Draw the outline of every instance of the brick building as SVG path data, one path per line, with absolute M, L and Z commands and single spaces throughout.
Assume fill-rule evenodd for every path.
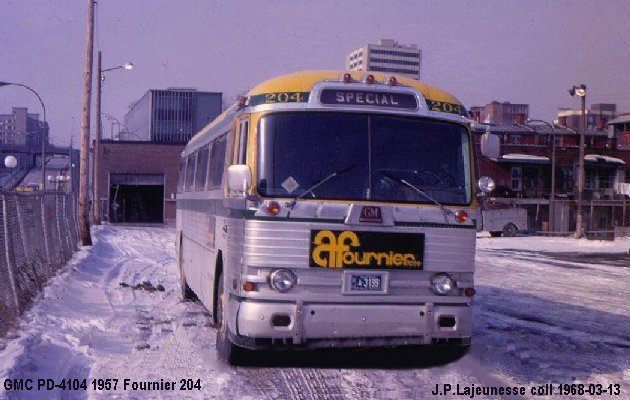
M 577 187 L 579 148 L 579 132 L 566 126 L 550 125 L 534 121 L 527 124 L 475 124 L 473 128 L 477 147 L 479 175 L 491 176 L 498 186 L 490 199 L 496 204 L 526 208 L 528 212 L 530 231 L 552 231 L 559 234 L 575 231 Z M 614 145 L 627 127 L 625 118 L 618 118 L 613 129 L 588 128 L 585 136 L 584 179 L 584 212 L 587 235 L 608 234 L 617 228 L 630 226 L 630 185 L 627 181 L 629 176 L 630 152 L 622 146 Z M 554 203 L 554 213 L 550 213 L 551 198 Z M 552 171 L 556 172 L 553 179 L 555 184 L 552 191 Z
M 174 224 L 176 212 L 174 196 L 176 191 L 180 155 L 190 137 L 221 113 L 222 93 L 210 92 L 198 92 L 193 89 L 169 89 L 167 90 L 150 90 L 132 106 L 125 118 L 124 130 L 120 131 L 116 140 L 102 140 L 100 146 L 98 176 L 96 180 L 99 187 L 99 204 L 102 219 L 114 223 L 157 223 Z
M 477 122 L 504 124 L 513 123 L 524 124 L 529 116 L 529 104 L 515 104 L 508 102 L 503 102 L 493 101 L 484 106 L 474 106 L 469 109 L 470 118 Z

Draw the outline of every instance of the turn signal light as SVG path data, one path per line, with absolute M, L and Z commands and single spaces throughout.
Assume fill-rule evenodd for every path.
M 243 284 L 243 289 L 245 292 L 249 292 L 256 291 L 256 285 L 252 282 L 251 282 L 248 281 Z
M 462 210 L 460 210 L 455 213 L 455 218 L 458 222 L 462 223 L 467 221 L 469 217 L 466 211 Z
M 276 201 L 270 201 L 270 202 L 266 204 L 265 211 L 266 213 L 270 215 L 275 216 L 280 212 L 280 204 Z
M 473 288 L 466 288 L 464 291 L 465 296 L 469 297 L 473 297 L 476 293 L 476 290 Z

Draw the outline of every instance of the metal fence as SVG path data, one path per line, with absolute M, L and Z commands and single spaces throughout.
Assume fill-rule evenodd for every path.
M 77 248 L 79 233 L 76 215 L 77 199 L 75 195 L 57 192 L 48 193 L 34 192 L 0 192 L 0 336 L 13 326 L 14 321 L 30 304 L 48 280 L 70 259 Z

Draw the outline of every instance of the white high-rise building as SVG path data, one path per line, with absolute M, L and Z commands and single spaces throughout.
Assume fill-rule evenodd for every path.
M 391 39 L 380 39 L 377 44 L 367 44 L 349 53 L 346 57 L 346 69 L 352 71 L 369 71 L 388 72 L 402 75 L 416 79 L 420 79 L 421 74 L 422 52 L 418 49 L 416 44 L 402 45 Z

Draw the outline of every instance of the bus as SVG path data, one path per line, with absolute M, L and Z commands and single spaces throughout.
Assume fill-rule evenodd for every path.
M 176 243 L 182 298 L 200 300 L 211 315 L 217 331 L 216 349 L 221 360 L 234 365 L 256 354 L 250 350 L 441 345 L 465 350 L 470 344 L 473 328 L 471 304 L 474 293 L 474 260 L 478 207 L 476 192 L 491 190 L 491 179 L 475 180 L 472 137 L 465 107 L 453 96 L 440 89 L 406 77 L 373 72 L 305 71 L 273 78 L 256 86 L 190 140 L 181 155 L 176 203 Z

